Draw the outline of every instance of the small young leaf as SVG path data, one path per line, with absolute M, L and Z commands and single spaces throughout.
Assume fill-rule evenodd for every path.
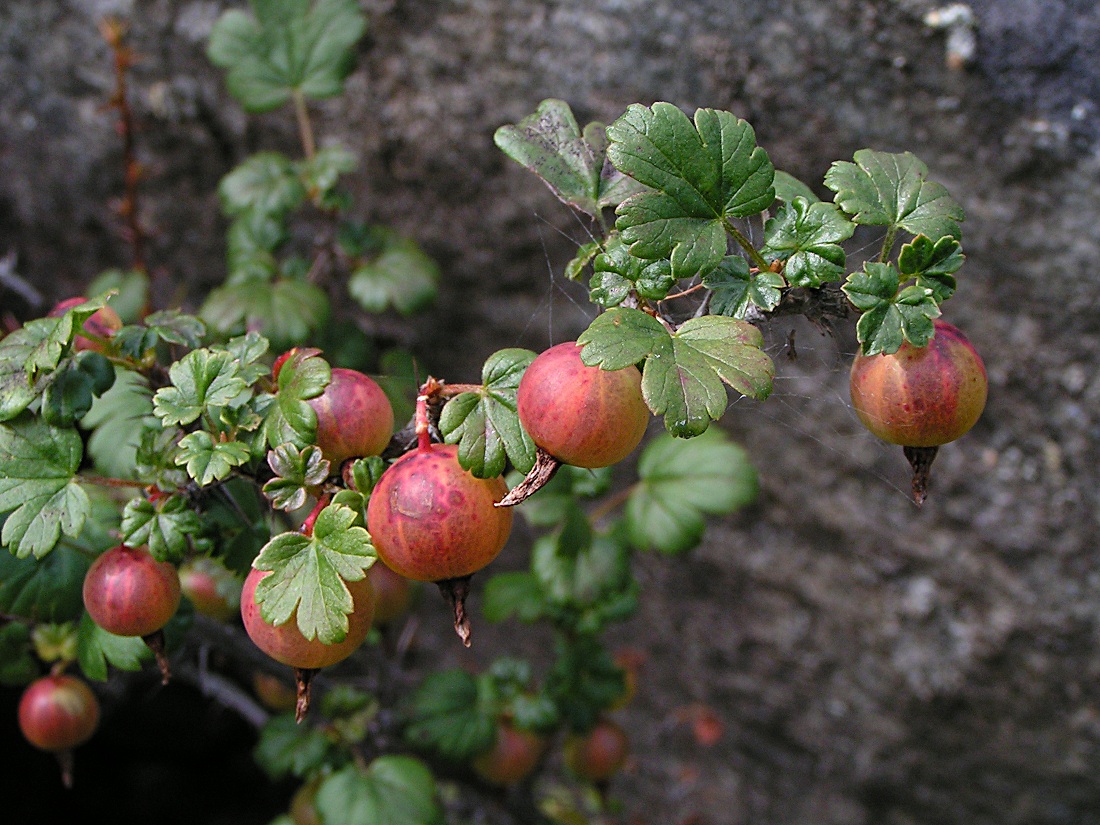
M 901 275 L 907 278 L 916 276 L 917 285 L 931 289 L 935 300 L 939 303 L 951 297 L 956 289 L 956 280 L 953 274 L 962 266 L 965 257 L 957 240 L 947 236 L 934 243 L 926 235 L 918 235 L 910 243 L 903 245 L 898 257 L 898 265 Z
M 566 266 L 565 271 L 566 277 L 571 280 L 575 280 L 579 279 L 585 268 L 601 250 L 601 245 L 597 242 L 593 241 L 588 243 L 582 244 L 578 249 L 576 254 Z
M 616 168 L 654 190 L 637 193 L 618 206 L 616 224 L 632 254 L 643 259 L 670 259 L 673 276 L 678 279 L 698 276 L 714 268 L 727 253 L 726 223 L 733 218 L 752 216 L 771 206 L 775 198 L 772 164 L 764 150 L 757 146 L 751 125 L 729 113 L 708 109 L 696 110 L 694 124 L 675 105 L 658 102 L 650 108 L 634 103 L 608 130 L 608 157 Z
M 449 400 L 440 415 L 440 429 L 446 443 L 459 445 L 458 459 L 461 465 L 479 478 L 489 478 L 504 473 L 508 459 L 518 471 L 527 473 L 535 463 L 535 446 L 520 424 L 516 410 L 516 391 L 525 369 L 535 359 L 535 353 L 525 349 L 512 348 L 498 351 L 485 362 L 482 372 L 482 385 L 479 390 L 463 393 Z
M 251 452 L 247 444 L 237 441 L 217 441 L 207 431 L 197 431 L 187 435 L 179 443 L 180 450 L 175 459 L 176 465 L 185 466 L 189 476 L 201 486 L 206 486 L 227 476 L 232 469 L 245 463 L 251 458 Z
M 965 218 L 962 209 L 941 184 L 927 180 L 928 167 L 910 152 L 895 154 L 862 149 L 855 153 L 853 162 L 835 161 L 826 174 L 824 184 L 836 193 L 834 202 L 858 224 L 887 226 L 891 230 L 899 228 L 915 235 L 923 234 L 936 241 L 946 236 L 960 238 L 961 232 L 958 224 Z
M 57 367 L 62 357 L 67 354 L 76 335 L 82 332 L 85 321 L 106 305 L 109 295 L 102 295 L 70 308 L 57 318 L 38 319 L 30 323 L 46 334 L 37 340 L 36 344 L 30 351 L 23 366 L 29 375 L 36 378 L 39 371 L 49 372 Z
M 148 314 L 143 322 L 150 332 L 166 343 L 174 344 L 193 349 L 198 347 L 206 333 L 205 324 L 197 317 L 174 310 L 165 310 Z
M 268 282 L 280 272 L 275 253 L 288 239 L 288 231 L 283 217 L 252 209 L 239 214 L 230 225 L 227 234 L 227 262 L 228 274 L 225 285 L 233 287 L 255 281 Z M 206 317 L 205 309 L 201 314 Z
M 786 261 L 783 274 L 789 284 L 796 287 L 818 287 L 828 282 L 841 280 L 844 274 L 845 254 L 839 243 L 851 237 L 856 226 L 844 216 L 835 204 L 822 202 L 812 203 L 801 197 L 797 198 L 781 207 L 773 218 L 769 219 L 765 226 L 765 245 L 761 251 L 766 259 Z
M 404 733 L 406 741 L 415 748 L 436 752 L 446 759 L 455 762 L 463 762 L 492 746 L 496 733 L 496 708 L 489 706 L 479 694 L 479 682 L 473 675 L 457 668 L 430 673 L 412 696 L 406 713 L 407 721 Z
M 40 558 L 52 550 L 62 534 L 73 537 L 80 533 L 90 510 L 90 500 L 76 480 L 84 446 L 78 432 L 71 429 L 58 429 L 29 414 L 0 425 L 0 514 L 8 513 L 0 535 L 0 542 L 19 558 L 31 555 Z
M 327 825 L 364 825 L 368 823 L 384 823 L 388 825 L 443 825 L 443 812 L 436 799 L 437 791 L 434 777 L 426 765 L 412 757 L 401 755 L 386 755 L 376 758 L 365 770 L 352 763 L 325 778 L 318 789 L 314 802 L 320 819 Z
M 423 308 L 435 299 L 439 272 L 438 265 L 412 240 L 394 236 L 388 237 L 376 258 L 354 269 L 348 284 L 348 291 L 365 311 L 379 313 L 391 305 L 402 315 L 409 315 Z
M 867 262 L 863 271 L 850 274 L 843 290 L 855 307 L 863 312 L 855 328 L 864 354 L 890 354 L 897 351 L 905 340 L 919 347 L 926 345 L 934 333 L 933 320 L 941 314 L 931 289 L 915 285 L 900 289 L 900 274 L 892 264 Z
M 278 387 L 275 397 L 275 403 L 269 408 L 264 427 L 268 444 L 274 449 L 288 442 L 301 450 L 312 444 L 316 439 L 317 415 L 306 400 L 319 396 L 331 380 L 331 368 L 325 360 L 319 357 L 319 350 L 308 349 L 298 349 L 281 367 L 277 381 Z
M 158 390 L 153 396 L 154 412 L 166 427 L 175 424 L 185 425 L 195 421 L 211 406 L 226 406 L 248 388 L 238 374 L 238 364 L 228 352 L 200 349 L 190 352 L 170 367 L 169 375 L 172 385 Z
M 781 289 L 784 285 L 784 279 L 779 275 L 770 271 L 751 271 L 747 261 L 738 255 L 727 256 L 715 269 L 703 276 L 702 284 L 711 291 L 710 313 L 742 319 L 746 317 L 752 305 L 768 312 L 777 306 L 781 298 Z
M 324 459 L 319 448 L 312 445 L 300 451 L 292 444 L 288 443 L 280 445 L 268 453 L 267 460 L 269 466 L 277 476 L 263 485 L 263 492 L 274 508 L 289 511 L 299 510 L 306 502 L 309 487 L 314 487 L 324 482 L 330 471 L 330 462 Z
M 775 370 L 773 361 L 762 350 L 763 339 L 759 330 L 745 322 L 723 316 L 711 315 L 686 321 L 662 348 L 647 359 L 643 370 L 642 393 L 653 414 L 663 415 L 667 431 L 678 437 L 695 437 L 707 429 L 711 420 L 718 420 L 725 411 L 728 401 L 725 384 L 746 396 L 762 400 L 770 393 Z
M 267 151 L 254 154 L 223 177 L 218 186 L 218 193 L 224 214 L 232 217 L 253 209 L 263 214 L 279 216 L 296 208 L 305 199 L 306 191 L 291 160 L 279 152 Z
M 752 502 L 757 495 L 758 485 L 756 472 L 743 448 L 732 442 L 720 430 L 712 428 L 696 439 L 685 441 L 662 435 L 650 442 L 643 451 L 638 464 L 639 481 L 632 491 L 626 505 L 627 532 L 632 545 L 641 550 L 653 549 L 672 554 L 682 553 L 698 544 L 704 533 L 706 515 L 727 514 Z
M 633 288 L 638 295 L 649 300 L 663 300 L 675 282 L 668 260 L 647 261 L 633 256 L 617 236 L 608 242 L 606 251 L 596 256 L 593 262 L 594 275 L 590 284 L 592 301 L 609 308 L 622 302 Z
M 124 508 L 120 529 L 124 544 L 130 547 L 147 546 L 150 552 L 157 560 L 175 563 L 182 561 L 189 548 L 189 539 L 200 532 L 202 525 L 199 516 L 183 496 L 169 496 L 154 503 L 140 497 L 129 500 Z
M 377 557 L 366 530 L 354 525 L 357 515 L 352 508 L 339 504 L 331 504 L 318 515 L 311 537 L 298 532 L 282 533 L 268 542 L 254 562 L 254 568 L 273 571 L 257 585 L 255 597 L 265 621 L 275 625 L 286 623 L 296 612 L 298 628 L 306 639 L 316 638 L 327 644 L 338 643 L 346 637 L 349 625 L 347 617 L 355 605 L 344 581 L 359 581 Z
M 311 157 L 299 162 L 296 170 L 306 188 L 315 202 L 324 198 L 336 185 L 340 176 L 354 171 L 357 165 L 357 160 L 355 155 L 342 146 L 329 146 L 320 149 Z
M 296 0 L 290 3 L 274 3 L 269 0 L 251 0 L 255 17 L 238 10 L 226 11 L 212 29 L 207 54 L 213 64 L 228 70 L 227 83 L 229 90 L 247 110 L 256 112 L 268 111 L 286 103 L 295 93 L 312 98 L 334 97 L 342 92 L 344 80 L 350 71 L 354 55 L 352 48 L 365 31 L 366 20 L 356 0 Z

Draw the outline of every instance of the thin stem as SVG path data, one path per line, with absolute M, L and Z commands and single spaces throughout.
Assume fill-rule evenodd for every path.
M 82 475 L 81 480 L 94 484 L 102 486 L 125 488 L 144 488 L 148 485 L 143 482 L 134 480 L 99 476 Z
M 299 90 L 295 90 L 293 94 L 294 107 L 301 141 L 306 159 L 312 159 L 316 152 L 316 148 L 313 130 L 304 96 Z
M 692 294 L 700 290 L 705 288 L 704 284 L 700 283 L 684 290 L 666 296 L 660 301 L 668 301 L 684 297 Z
M 762 271 L 769 270 L 770 265 L 750 241 L 727 219 L 723 219 L 724 228 L 745 251 L 756 266 Z
M 123 152 L 125 193 L 119 208 L 120 213 L 127 223 L 126 235 L 131 248 L 132 268 L 142 272 L 147 270 L 144 254 L 144 232 L 140 224 L 138 184 L 142 176 L 142 169 L 136 157 L 134 136 L 135 128 L 133 114 L 128 102 L 127 83 L 127 73 L 135 61 L 134 53 L 125 43 L 126 25 L 119 20 L 111 19 L 101 24 L 101 34 L 112 50 L 114 58 L 115 88 L 110 104 L 119 114 L 118 129 L 123 141 Z

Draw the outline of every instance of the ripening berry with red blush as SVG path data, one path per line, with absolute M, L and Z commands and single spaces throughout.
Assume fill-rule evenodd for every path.
M 637 447 L 645 434 L 651 415 L 641 392 L 641 374 L 634 365 L 617 371 L 584 364 L 581 359 L 581 347 L 574 342 L 565 342 L 542 352 L 527 368 L 517 389 L 517 409 L 521 424 L 535 444 L 563 463 L 586 468 L 606 467 L 621 461 Z

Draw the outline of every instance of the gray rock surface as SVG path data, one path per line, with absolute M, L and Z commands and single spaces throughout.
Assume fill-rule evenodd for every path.
M 703 547 L 682 559 L 638 558 L 646 605 L 620 636 L 644 643 L 648 656 L 637 701 L 621 715 L 632 731 L 636 758 L 613 788 L 639 823 L 973 825 L 1100 823 L 1100 561 L 1100 355 L 1099 256 L 1100 12 L 1090 0 L 975 0 L 975 52 L 952 57 L 947 32 L 924 23 L 936 4 L 922 0 L 589 0 L 462 0 L 427 2 L 364 0 L 372 21 L 345 98 L 315 107 L 319 135 L 347 143 L 363 160 L 352 184 L 363 213 L 415 237 L 443 266 L 440 302 L 414 326 L 436 375 L 470 381 L 487 355 L 501 346 L 543 347 L 576 336 L 593 311 L 559 274 L 585 231 L 539 182 L 494 149 L 492 133 L 552 96 L 568 100 L 580 120 L 613 120 L 632 102 L 729 109 L 750 121 L 777 166 L 819 186 L 828 164 L 863 146 L 918 154 L 967 211 L 960 292 L 944 308 L 986 357 L 991 401 L 976 429 L 937 458 L 930 500 L 919 512 L 908 500 L 905 461 L 861 430 L 847 404 L 847 365 L 855 345 L 850 329 L 830 338 L 801 321 L 775 321 L 765 331 L 780 371 L 776 394 L 764 404 L 736 402 L 722 423 L 747 446 L 762 471 L 759 504 L 715 526 Z M 101 107 L 111 88 L 110 58 L 95 29 L 104 13 L 133 17 L 133 44 L 144 57 L 132 77 L 140 156 L 148 172 L 142 191 L 159 303 L 189 303 L 224 276 L 223 229 L 213 188 L 231 166 L 260 147 L 295 151 L 295 124 L 283 113 L 245 118 L 204 56 L 205 37 L 225 3 L 210 0 L 7 0 L 0 15 L 0 252 L 15 251 L 17 272 L 50 299 L 69 294 L 128 254 L 107 205 L 120 194 L 120 152 L 112 114 Z M 699 703 L 716 711 L 726 727 L 716 746 L 700 747 L 677 712 Z M 490 657 L 508 647 L 487 628 L 475 657 Z M 0 309 L 22 314 L 33 309 L 5 290 Z M 782 357 L 790 329 L 796 329 L 797 361 Z

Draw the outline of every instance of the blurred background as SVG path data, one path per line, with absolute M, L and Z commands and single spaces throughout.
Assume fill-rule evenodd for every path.
M 923 0 L 420 0 L 361 0 L 370 22 L 346 96 L 313 108 L 319 140 L 337 139 L 361 157 L 350 185 L 363 211 L 418 241 L 441 264 L 440 299 L 395 334 L 420 353 L 433 374 L 454 381 L 475 380 L 486 356 L 506 345 L 539 349 L 577 336 L 595 312 L 562 274 L 585 229 L 542 183 L 494 148 L 492 133 L 554 96 L 570 103 L 580 122 L 615 120 L 631 102 L 728 109 L 752 123 L 775 164 L 830 197 L 820 182 L 830 163 L 862 147 L 916 153 L 966 210 L 959 292 L 943 309 L 985 356 L 991 395 L 983 419 L 964 439 L 939 451 L 928 503 L 918 510 L 908 498 L 908 465 L 859 426 L 847 402 L 847 371 L 855 345 L 851 329 L 827 335 L 805 320 L 779 319 L 763 329 L 780 373 L 771 400 L 735 403 L 721 424 L 748 449 L 761 475 L 758 503 L 712 527 L 703 546 L 683 558 L 638 557 L 644 605 L 620 636 L 645 654 L 636 699 L 620 716 L 631 733 L 635 756 L 614 787 L 630 823 L 693 825 L 1100 823 L 1100 300 L 1100 8 L 1090 0 L 982 0 L 950 7 Z M 190 308 L 225 275 L 224 221 L 214 191 L 221 176 L 253 151 L 298 146 L 288 113 L 246 117 L 204 55 L 209 28 L 229 3 L 216 0 L 6 0 L 0 16 L 0 313 L 19 320 L 38 316 L 106 269 L 128 264 L 112 202 L 122 194 L 121 147 L 108 101 L 114 84 L 110 53 L 96 26 L 110 14 L 131 22 L 130 42 L 141 57 L 130 79 L 155 304 Z M 76 782 L 106 782 L 134 756 L 124 794 L 135 800 L 147 785 L 164 821 L 246 822 L 238 794 L 254 793 L 253 813 L 261 823 L 285 801 L 286 788 L 267 789 L 248 762 L 249 726 L 186 694 L 177 700 L 181 719 L 206 720 L 164 730 L 164 754 L 134 748 L 124 723 L 146 731 L 158 721 L 123 719 L 110 741 L 81 751 Z M 433 665 L 482 661 L 511 650 L 537 655 L 538 639 L 486 624 L 469 653 L 454 641 L 441 599 L 424 598 L 420 654 Z M 208 807 L 181 808 L 154 767 L 165 761 L 190 767 L 180 797 Z M 61 793 L 46 760 L 43 792 Z M 5 751 L 16 729 L 4 721 Z

